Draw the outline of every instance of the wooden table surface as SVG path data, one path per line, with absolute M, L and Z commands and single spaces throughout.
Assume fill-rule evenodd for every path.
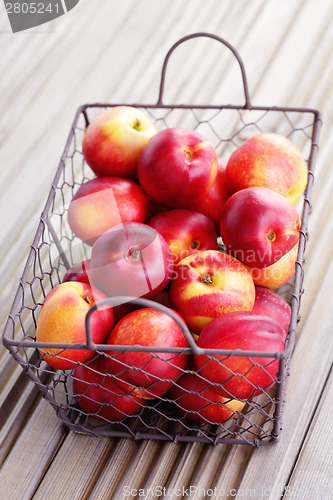
M 184 498 L 264 498 L 329 499 L 333 498 L 332 419 L 333 397 L 332 385 L 333 277 L 333 195 L 332 143 L 333 139 L 333 3 L 329 0 L 141 0 L 81 0 L 72 11 L 50 23 L 15 34 L 11 33 L 3 2 L 0 7 L 1 84 L 1 150 L 0 207 L 1 247 L 1 324 L 3 329 L 47 194 L 75 113 L 79 105 L 90 102 L 156 103 L 162 62 L 172 44 L 187 34 L 203 31 L 222 36 L 238 50 L 245 65 L 252 103 L 256 105 L 302 106 L 321 110 L 323 120 L 316 166 L 305 268 L 305 277 L 298 337 L 290 368 L 281 436 L 277 444 L 260 448 L 223 444 L 215 446 L 201 443 L 180 443 L 87 436 L 68 431 L 4 347 L 0 346 L 0 499 L 119 499 L 129 497 L 157 498 L 164 487 L 164 498 L 180 498 L 182 489 Z M 169 102 L 203 104 L 224 104 L 243 98 L 232 71 L 206 39 L 192 48 L 181 48 L 167 76 L 165 100 Z

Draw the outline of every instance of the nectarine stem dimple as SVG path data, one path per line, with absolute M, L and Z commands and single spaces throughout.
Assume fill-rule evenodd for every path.
M 267 239 L 270 243 L 271 242 L 275 241 L 276 237 L 276 233 L 272 230 L 270 230 L 267 235 Z
M 199 248 L 200 244 L 198 240 L 193 240 L 191 244 L 191 249 L 194 250 Z
M 133 127 L 135 130 L 140 131 L 142 130 L 141 124 L 140 120 L 137 119 L 134 124 Z
M 87 293 L 85 293 L 83 297 L 84 300 L 91 306 L 93 301 L 92 300 L 91 296 Z
M 190 160 L 191 159 L 193 155 L 191 150 L 189 149 L 185 149 L 185 155 L 187 160 Z
M 211 276 L 209 274 L 205 274 L 207 275 L 202 276 L 201 281 L 205 284 L 212 284 L 213 281 Z
M 141 251 L 139 250 L 134 250 L 129 252 L 129 259 L 133 262 L 137 262 L 141 260 Z

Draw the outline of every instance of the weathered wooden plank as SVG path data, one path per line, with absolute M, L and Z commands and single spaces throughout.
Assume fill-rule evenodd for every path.
M 200 461 L 194 469 L 188 485 L 189 492 L 192 494 L 191 498 L 198 500 L 203 497 L 203 494 L 209 491 L 217 491 L 216 498 L 219 494 L 222 498 L 227 495 L 222 495 L 217 485 L 215 484 L 218 480 L 219 472 L 229 462 L 232 454 L 232 447 L 225 445 L 220 446 L 216 446 L 213 450 L 209 445 L 205 447 L 201 456 Z
M 317 409 L 296 463 L 289 481 L 285 488 L 285 499 L 291 496 L 306 499 L 320 498 L 329 500 L 332 497 L 333 485 L 333 469 L 332 452 L 333 444 L 332 423 L 333 387 L 333 378 L 332 371 L 320 399 Z
M 239 490 L 239 484 L 254 451 L 253 448 L 246 446 L 232 446 L 226 458 L 226 460 L 220 463 L 218 469 L 216 470 L 214 480 L 211 486 L 219 493 L 222 498 L 235 497 L 238 493 L 243 494 L 243 497 L 249 497 L 258 498 L 245 484 L 245 490 Z
M 313 81 L 314 74 L 320 79 L 320 73 L 313 73 L 312 65 L 317 63 L 315 55 L 323 41 L 323 37 L 326 31 L 332 32 L 329 21 L 332 16 L 332 4 L 328 2 L 320 2 L 321 18 L 321 23 L 314 22 L 318 13 L 318 3 L 311 1 L 301 3 L 294 18 L 286 14 L 284 23 L 282 16 L 276 26 L 282 27 L 284 35 L 274 54 L 274 60 L 270 61 L 266 55 L 265 59 L 267 67 L 260 84 L 255 87 L 254 91 L 260 99 L 256 98 L 255 102 L 259 104 L 284 105 L 292 103 L 296 106 L 311 106 L 315 104 L 310 90 L 315 88 Z M 272 13 L 278 15 L 279 7 L 276 2 L 272 9 Z M 260 36 L 254 38 L 256 44 L 264 39 Z M 256 64 L 261 64 L 259 59 Z M 306 28 L 306 36 L 303 35 Z
M 26 422 L 19 436 L 4 463 L 0 471 L 0 494 L 1 498 L 10 498 L 24 500 L 30 499 L 33 495 L 58 449 L 66 433 L 52 407 L 42 399 L 37 408 Z
M 146 489 L 148 486 L 146 482 L 155 460 L 162 444 L 153 440 L 145 440 L 140 443 L 138 450 L 137 448 L 136 454 L 132 456 L 131 462 L 128 468 L 123 472 L 121 480 L 113 494 L 115 498 L 121 498 L 129 491 L 141 489 Z
M 56 78 L 49 79 L 53 73 L 52 69 L 58 66 L 58 71 L 62 73 L 62 67 L 66 68 L 68 64 L 72 63 L 72 71 L 68 74 L 69 78 L 75 66 L 74 60 L 79 64 L 84 64 L 86 60 L 96 57 L 96 51 L 104 49 L 107 38 L 110 42 L 110 32 L 101 32 L 98 45 L 90 44 L 90 38 L 97 30 L 105 15 L 105 8 L 96 8 L 96 4 L 87 3 L 80 11 L 80 23 L 76 22 L 71 15 L 64 16 L 61 23 L 57 23 L 54 32 L 39 31 L 38 29 L 30 30 L 15 37 L 10 47 L 16 47 L 17 53 L 14 57 L 10 52 L 5 51 L 2 64 L 7 66 L 3 81 L 3 96 L 7 102 L 8 112 L 1 122 L 8 135 L 15 124 L 13 118 L 17 112 L 28 111 L 29 105 L 34 97 L 35 93 L 40 92 L 44 85 L 56 84 Z M 135 2 L 129 1 L 116 7 L 113 2 L 113 25 L 115 29 L 124 22 L 129 13 L 135 10 Z M 85 53 L 85 59 L 77 58 L 81 51 Z M 67 51 L 67 47 L 71 48 L 66 58 L 63 57 L 64 51 Z M 22 38 L 30 41 L 22 45 Z M 26 85 L 21 84 L 23 77 Z M 38 71 L 38 80 L 35 78 Z M 27 60 L 31 63 L 26 64 Z
M 45 43 L 39 54 L 37 36 L 20 35 L 5 53 L 16 57 L 16 64 L 10 67 L 5 96 L 11 97 L 4 121 L 6 136 L 2 153 L 11 168 L 0 179 L 1 205 L 0 209 L 4 240 L 1 273 L 3 284 L 2 297 L 10 299 L 14 289 L 13 276 L 18 276 L 70 124 L 77 105 L 89 100 L 155 101 L 162 59 L 171 43 L 189 32 L 202 30 L 215 32 L 231 41 L 239 50 L 247 68 L 253 101 L 259 104 L 325 105 L 325 114 L 330 124 L 332 64 L 330 60 L 332 36 L 330 25 L 332 4 L 308 1 L 270 2 L 259 0 L 252 2 L 207 0 L 204 10 L 200 9 L 201 1 L 157 2 L 144 0 L 126 4 L 119 15 L 119 2 L 110 0 L 94 13 L 95 3 L 83 2 L 79 23 L 69 33 L 70 15 L 54 26 L 58 33 L 39 35 Z M 324 142 L 320 150 L 306 267 L 306 293 L 302 302 L 302 331 L 292 363 L 282 440 L 270 450 L 253 450 L 246 447 L 207 446 L 198 444 L 140 443 L 129 440 L 110 441 L 69 434 L 56 458 L 52 461 L 65 433 L 46 402 L 40 403 L 20 436 L 18 429 L 25 415 L 29 414 L 29 391 L 23 392 L 2 434 L 6 448 L 0 486 L 11 487 L 17 498 L 30 498 L 41 481 L 36 497 L 66 498 L 109 498 L 112 492 L 121 493 L 126 481 L 132 487 L 179 486 L 192 485 L 204 488 L 215 487 L 239 493 L 273 487 L 277 492 L 284 485 L 314 407 L 316 394 L 324 382 L 329 355 L 320 344 L 318 336 L 329 342 L 328 334 L 331 281 L 322 282 L 332 254 L 331 238 L 332 234 L 330 152 L 331 134 L 323 128 Z M 190 54 L 186 62 L 176 61 L 168 82 L 168 95 L 175 99 L 217 102 L 230 90 L 230 97 L 234 96 L 232 74 L 226 75 L 228 64 L 216 62 L 215 50 L 206 52 L 207 43 L 203 48 Z M 304 478 L 305 470 L 316 470 L 309 460 L 316 439 L 310 433 L 290 486 L 297 486 Z M 324 426 L 319 417 L 327 411 L 323 401 L 313 432 L 315 437 Z M 6 387 L 14 386 L 20 379 L 18 369 Z M 185 87 L 179 86 L 179 74 L 186 70 Z M 35 52 L 35 60 L 30 67 L 24 61 Z M 207 57 L 198 65 L 194 64 L 199 54 Z M 318 449 L 313 463 L 319 463 L 322 455 Z M 5 429 L 12 429 L 7 441 Z M 35 77 L 40 64 L 42 72 Z M 68 480 L 68 493 L 63 489 Z M 314 300 L 319 289 L 320 299 Z M 19 172 L 23 179 L 15 179 Z M 14 422 L 16 414 L 21 420 Z M 37 459 L 41 457 L 41 469 Z
M 168 486 L 169 479 L 177 465 L 183 453 L 184 448 L 182 444 L 178 443 L 160 443 L 155 458 L 154 462 L 145 481 L 144 486 L 148 491 L 152 492 L 151 499 L 160 494 L 161 490 L 166 498 L 170 496 L 170 489 Z
M 232 23 L 228 41 L 233 44 L 238 51 L 244 63 L 247 76 L 251 100 L 253 104 L 266 105 L 274 105 L 285 104 L 279 100 L 280 95 L 276 92 L 279 80 L 276 81 L 274 86 L 269 85 L 268 89 L 270 90 L 272 98 L 268 99 L 263 98 L 257 91 L 258 86 L 265 78 L 272 65 L 275 64 L 276 53 L 282 45 L 288 31 L 292 31 L 294 22 L 298 18 L 299 12 L 303 7 L 304 2 L 296 1 L 288 3 L 265 3 L 259 6 L 256 17 L 247 27 L 244 31 L 243 35 L 239 41 L 237 39 L 239 33 L 237 24 L 237 30 L 233 32 Z M 224 71 L 219 75 L 215 75 L 216 91 L 215 101 L 224 102 L 222 98 L 217 96 L 223 93 L 229 97 L 229 101 L 234 102 L 239 94 L 237 87 L 239 76 L 232 72 L 229 73 L 230 67 L 226 75 Z M 279 29 L 271 30 L 271 19 L 274 18 Z M 240 20 L 249 19 L 249 12 L 245 15 L 240 15 Z M 291 74 L 294 74 L 291 67 Z
M 103 469 L 106 460 L 114 445 L 114 440 L 107 438 L 100 438 L 84 435 L 77 434 L 72 432 L 64 441 L 60 449 L 34 495 L 34 498 L 41 500 L 47 498 L 56 500 L 60 498 L 78 500 L 90 498 L 90 492 L 93 487 L 94 483 Z
M 123 481 L 123 477 L 127 470 L 132 470 L 133 466 L 133 461 L 136 462 L 137 454 L 139 454 L 142 445 L 140 442 L 129 439 L 118 439 L 107 460 L 90 494 L 90 498 L 93 500 L 108 500 L 110 497 L 115 496 L 115 492 L 121 489 L 120 485 Z
M 37 387 L 29 382 L 28 384 L 22 384 L 25 388 L 21 394 L 17 390 L 17 386 L 20 381 L 20 378 L 14 386 L 13 384 L 11 397 L 15 399 L 15 404 L 11 401 L 6 400 L 0 409 L 0 467 L 1 467 L 22 431 L 41 398 L 41 393 Z
M 228 104 L 230 97 L 228 90 L 235 87 L 240 90 L 241 97 L 243 97 L 241 79 L 237 62 L 230 50 L 214 40 L 204 39 L 192 40 L 177 48 L 170 59 L 166 76 L 164 102 L 169 103 L 192 104 Z M 246 36 L 256 23 L 256 18 L 265 6 L 264 2 L 255 0 L 248 8 L 247 16 L 240 16 L 245 4 L 241 1 L 233 5 L 229 2 L 224 2 L 218 8 L 215 4 L 215 16 L 209 21 L 210 29 L 204 30 L 222 37 L 240 49 L 246 42 Z M 226 86 L 226 83 L 233 81 L 233 85 Z M 236 23 L 237 30 L 233 29 Z M 211 13 L 214 9 L 213 4 Z M 224 7 L 225 11 L 221 12 Z
M 205 445 L 201 443 L 191 443 L 182 445 L 182 452 L 179 456 L 179 458 L 170 472 L 170 475 L 166 484 L 166 486 L 170 491 L 175 490 L 185 488 L 191 485 L 191 479 L 194 472 L 196 468 L 200 461 Z

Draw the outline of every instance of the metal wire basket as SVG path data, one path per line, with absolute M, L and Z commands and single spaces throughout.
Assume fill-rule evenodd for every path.
M 314 177 L 313 173 L 321 125 L 321 113 L 315 109 L 251 106 L 243 62 L 237 52 L 229 43 L 217 36 L 206 33 L 195 33 L 181 39 L 171 47 L 164 61 L 161 78 L 159 96 L 156 104 L 130 104 L 148 114 L 159 130 L 181 124 L 201 132 L 213 144 L 219 157 L 227 158 L 245 139 L 259 132 L 276 132 L 290 138 L 301 151 L 308 164 L 308 181 L 300 209 L 302 219 L 299 246 L 294 279 L 278 291 L 290 303 L 292 314 L 284 352 L 237 351 L 237 355 L 249 358 L 268 357 L 278 361 L 278 370 L 268 389 L 263 388 L 261 395 L 248 399 L 242 411 L 235 411 L 226 422 L 218 424 L 209 420 L 197 422 L 179 410 L 179 405 L 168 392 L 151 400 L 143 401 L 134 415 L 124 414 L 122 419 L 96 418 L 80 409 L 73 392 L 74 370 L 60 371 L 54 370 L 47 365 L 38 348 L 47 348 L 46 344 L 36 342 L 35 335 L 37 320 L 43 300 L 49 291 L 61 282 L 67 269 L 76 263 L 89 257 L 91 248 L 87 246 L 72 233 L 67 221 L 68 207 L 74 194 L 82 183 L 95 177 L 83 158 L 81 146 L 86 128 L 93 118 L 103 110 L 120 104 L 89 104 L 81 106 L 76 114 L 40 220 L 6 324 L 3 336 L 4 344 L 32 382 L 37 385 L 44 397 L 54 408 L 59 418 L 72 430 L 99 436 L 111 436 L 193 442 L 263 445 L 276 442 L 280 434 L 288 365 L 294 347 L 303 285 L 303 267 L 311 193 Z M 164 105 L 163 97 L 166 69 L 171 54 L 181 43 L 197 37 L 209 37 L 225 45 L 233 54 L 238 62 L 242 76 L 245 100 L 244 105 Z M 209 353 L 197 349 L 195 342 L 184 325 L 180 324 L 190 346 L 183 350 L 164 349 L 176 355 L 205 355 Z M 87 316 L 87 342 L 73 347 L 79 349 L 89 348 L 104 356 L 109 356 L 105 345 L 97 345 L 92 342 L 89 330 L 89 323 L 94 307 Z M 162 305 L 142 299 L 135 299 L 138 305 L 152 307 L 166 311 Z M 226 359 L 236 355 L 236 351 L 218 351 Z M 162 354 L 147 347 L 140 348 L 154 357 Z M 180 372 L 192 374 L 192 369 L 187 366 Z M 134 346 L 133 351 L 138 350 L 141 346 Z M 111 305 L 114 299 L 107 299 Z M 69 345 L 57 345 L 64 348 Z

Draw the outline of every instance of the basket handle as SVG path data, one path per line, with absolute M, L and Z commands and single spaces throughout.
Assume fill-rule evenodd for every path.
M 98 309 L 104 306 L 109 305 L 113 306 L 118 304 L 131 302 L 131 304 L 135 304 L 144 307 L 151 307 L 167 314 L 176 322 L 181 329 L 185 338 L 186 339 L 193 354 L 197 354 L 201 353 L 201 349 L 197 345 L 184 320 L 176 312 L 160 303 L 152 301 L 152 300 L 140 297 L 119 296 L 117 297 L 108 297 L 93 305 L 88 311 L 85 318 L 87 347 L 93 349 L 96 345 L 92 340 L 90 323 L 92 314 Z M 140 346 L 135 346 L 135 350 L 145 351 L 149 350 L 159 352 L 173 352 L 172 348 L 150 348 L 143 346 L 141 349 Z M 113 348 L 117 347 L 117 350 L 128 350 L 129 346 L 113 346 Z M 106 346 L 103 347 L 107 350 Z
M 157 105 L 163 105 L 163 96 L 165 84 L 165 78 L 167 66 L 171 55 L 178 46 L 186 41 L 194 38 L 203 37 L 211 38 L 216 40 L 226 46 L 232 52 L 236 59 L 240 67 L 243 85 L 244 94 L 245 100 L 244 109 L 251 109 L 251 104 L 249 95 L 247 79 L 244 65 L 242 60 L 239 54 L 235 48 L 228 42 L 224 39 L 214 34 L 203 32 L 198 32 L 186 36 L 178 40 L 169 50 L 164 60 L 162 70 L 160 83 L 159 94 L 157 102 Z

